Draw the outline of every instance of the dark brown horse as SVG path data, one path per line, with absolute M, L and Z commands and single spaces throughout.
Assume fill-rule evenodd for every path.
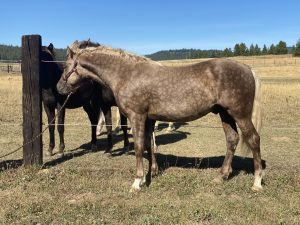
M 63 76 L 57 85 L 59 92 L 66 94 L 77 90 L 86 79 L 92 79 L 111 88 L 121 111 L 129 118 L 132 126 L 136 159 L 136 177 L 130 191 L 138 191 L 145 180 L 142 155 L 145 148 L 149 154 L 149 169 L 147 177 L 151 177 L 151 172 L 156 173 L 157 169 L 156 159 L 151 147 L 153 143 L 151 136 L 154 120 L 187 122 L 197 119 L 211 112 L 220 114 L 227 144 L 227 151 L 218 180 L 227 179 L 232 170 L 231 166 L 232 160 L 239 138 L 236 123 L 241 130 L 243 139 L 252 151 L 254 159 L 255 176 L 253 190 L 261 190 L 262 168 L 260 149 L 260 137 L 252 122 L 252 110 L 260 107 L 254 107 L 254 103 L 259 103 L 259 80 L 248 66 L 230 60 L 220 59 L 215 59 L 191 65 L 179 67 L 167 67 L 143 57 L 136 56 L 118 49 L 114 49 L 103 46 L 88 48 L 74 52 L 68 58 Z
M 68 101 L 64 109 L 60 108 L 66 99 L 66 95 L 62 95 L 57 92 L 56 86 L 63 73 L 63 64 L 58 62 L 51 62 L 55 61 L 54 48 L 51 43 L 48 47 L 44 46 L 42 48 L 41 59 L 48 62 L 42 62 L 41 73 L 41 77 L 42 99 L 45 111 L 47 115 L 49 124 L 52 123 L 49 127 L 49 142 L 48 155 L 52 155 L 55 144 L 54 129 L 55 131 L 55 109 L 60 112 L 58 116 L 58 123 L 57 128 L 59 133 L 60 141 L 58 152 L 58 156 L 62 158 L 65 146 L 64 139 L 64 130 L 65 108 L 73 109 L 76 108 L 83 107 L 87 114 L 91 123 L 91 149 L 97 149 L 96 143 L 97 141 L 96 134 L 96 126 L 98 122 L 100 107 L 104 114 L 107 124 L 107 135 L 108 139 L 106 152 L 110 154 L 112 147 L 112 133 L 111 106 L 116 105 L 114 97 L 111 90 L 97 83 L 90 79 L 85 81 L 78 91 L 71 96 Z M 124 138 L 124 151 L 128 151 L 129 145 L 127 131 L 127 127 L 123 126 Z M 73 46 L 75 48 L 84 48 L 88 46 L 96 46 L 98 45 L 88 42 L 77 43 L 79 45 Z M 127 124 L 127 120 L 122 114 L 121 119 L 123 124 Z

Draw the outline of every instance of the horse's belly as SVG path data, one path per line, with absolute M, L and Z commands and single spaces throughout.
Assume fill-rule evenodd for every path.
M 208 106 L 203 106 L 195 108 L 190 106 L 182 107 L 168 106 L 170 107 L 166 106 L 162 108 L 157 108 L 153 110 L 149 110 L 148 115 L 149 118 L 151 119 L 163 121 L 171 121 L 176 122 L 174 121 L 182 122 L 186 122 L 190 121 L 195 120 L 206 115 L 207 114 L 212 111 L 212 107 Z

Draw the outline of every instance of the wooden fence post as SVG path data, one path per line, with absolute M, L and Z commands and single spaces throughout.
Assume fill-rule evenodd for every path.
M 33 142 L 23 147 L 23 165 L 42 165 L 43 160 L 42 143 L 42 135 L 36 138 L 42 131 L 42 108 L 41 99 L 40 76 L 40 66 L 41 44 L 41 36 L 37 35 L 23 35 L 22 38 L 22 64 L 21 68 L 23 83 L 23 95 L 22 99 L 23 111 L 23 144 L 29 143 L 32 139 L 37 138 Z

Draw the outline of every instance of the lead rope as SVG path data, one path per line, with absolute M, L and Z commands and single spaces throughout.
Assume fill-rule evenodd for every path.
M 16 149 L 10 152 L 0 156 L 0 159 L 10 155 L 18 151 L 23 148 L 23 147 L 32 143 L 38 139 L 49 127 L 50 126 L 52 126 L 52 124 L 55 120 L 61 111 L 65 106 L 67 102 L 72 94 L 71 92 L 67 97 L 61 108 L 57 113 L 50 123 L 43 129 L 41 133 L 40 133 L 29 141 Z

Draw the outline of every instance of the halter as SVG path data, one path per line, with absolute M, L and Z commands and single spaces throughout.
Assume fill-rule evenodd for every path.
M 78 63 L 78 61 L 76 60 L 73 67 L 64 77 L 65 82 L 67 83 L 68 78 L 74 73 L 76 73 L 76 75 L 80 76 L 78 72 L 76 67 Z

